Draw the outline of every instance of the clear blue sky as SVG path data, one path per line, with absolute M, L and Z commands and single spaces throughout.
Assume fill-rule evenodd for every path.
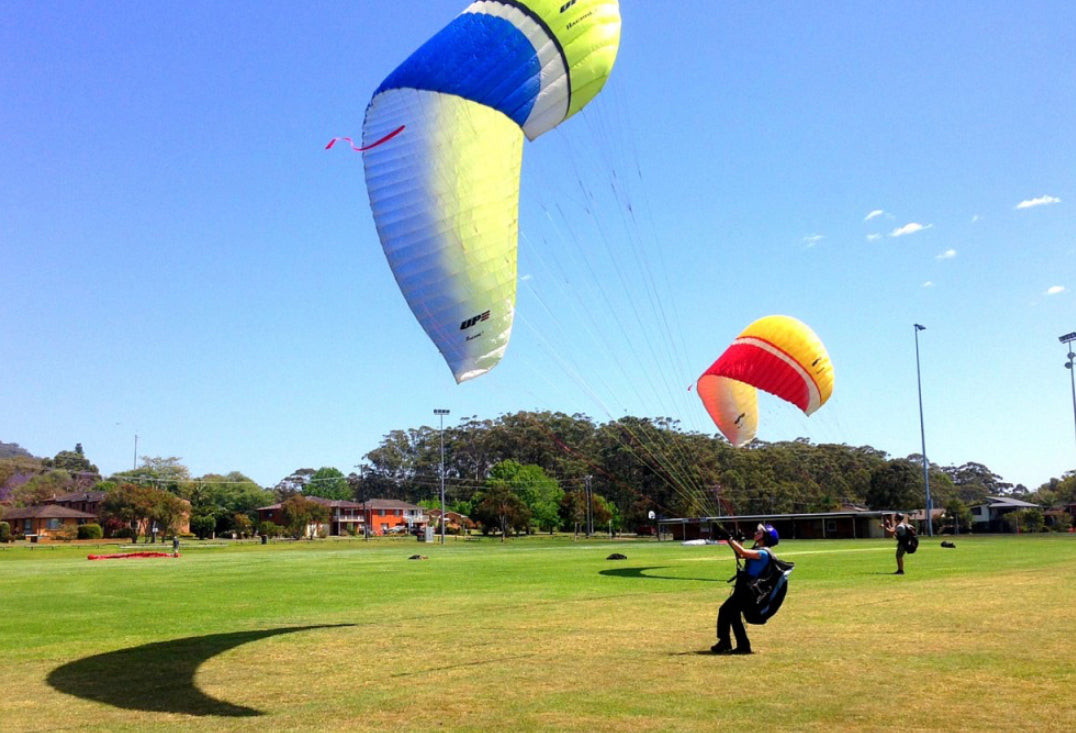
M 686 430 L 715 431 L 689 386 L 747 323 L 781 312 L 808 322 L 828 346 L 837 373 L 834 398 L 809 420 L 787 405 L 764 399 L 758 437 L 869 445 L 900 458 L 921 450 L 913 323 L 928 327 L 919 336 L 927 453 L 939 465 L 982 462 L 1006 480 L 1033 488 L 1076 467 L 1076 430 L 1061 335 L 1076 330 L 1076 15 L 1072 2 L 762 3 L 622 0 L 623 34 L 618 62 L 606 90 L 581 114 L 525 147 L 521 203 L 520 284 L 516 329 L 505 361 L 488 375 L 459 386 L 409 312 L 384 259 L 368 208 L 360 155 L 324 145 L 332 136 L 360 134 L 364 109 L 378 83 L 408 54 L 462 10 L 465 0 L 371 2 L 93 2 L 36 0 L 4 3 L 0 17 L 0 438 L 46 457 L 80 443 L 104 473 L 130 468 L 137 454 L 181 458 L 194 475 L 238 470 L 269 486 L 299 467 L 334 466 L 347 472 L 391 430 L 437 424 L 433 408 L 451 409 L 447 424 L 529 409 L 584 413 L 601 422 L 625 414 L 675 417 Z

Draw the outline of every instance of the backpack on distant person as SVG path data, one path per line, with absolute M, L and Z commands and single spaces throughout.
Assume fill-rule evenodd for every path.
M 916 531 L 914 527 L 910 525 L 905 525 L 906 529 L 903 540 L 905 552 L 908 554 L 913 554 L 917 551 L 919 544 L 919 539 Z

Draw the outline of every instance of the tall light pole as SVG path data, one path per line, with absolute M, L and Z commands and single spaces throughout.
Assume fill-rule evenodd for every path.
M 369 514 L 367 508 L 367 504 L 364 474 L 364 464 L 355 464 L 354 467 L 359 469 L 359 486 L 362 505 L 364 542 L 369 540 Z
M 914 324 L 916 355 L 917 381 L 922 447 L 922 458 L 926 503 L 926 512 L 928 536 L 933 536 L 932 515 L 932 502 L 929 482 L 928 461 L 926 451 L 921 382 L 918 335 L 919 331 L 925 330 L 925 326 Z
M 591 482 L 592 478 L 589 474 L 585 478 L 586 502 L 586 507 L 585 520 L 586 524 L 585 529 L 585 534 L 588 539 L 591 535 L 593 530 L 592 509 L 593 505 L 592 500 Z
M 445 526 L 446 522 L 445 509 L 445 488 L 444 481 L 445 477 L 444 458 L 443 423 L 444 416 L 450 413 L 449 409 L 434 408 L 434 414 L 439 416 L 440 420 L 440 428 L 439 432 L 440 440 L 440 502 L 441 506 L 440 527 L 440 541 L 443 546 L 445 543 Z
M 1059 337 L 1059 341 L 1064 344 L 1068 344 L 1068 360 L 1065 365 L 1070 374 L 1070 382 L 1072 386 L 1073 407 L 1074 415 L 1074 423 L 1076 423 L 1076 354 L 1072 345 L 1076 340 L 1076 332 L 1072 332 Z

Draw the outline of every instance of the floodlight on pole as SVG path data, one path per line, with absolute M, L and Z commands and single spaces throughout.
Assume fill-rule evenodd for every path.
M 365 541 L 369 541 L 369 527 L 370 515 L 368 510 L 364 474 L 364 464 L 355 464 L 354 467 L 359 469 L 359 487 L 362 506 L 362 517 L 363 515 L 362 529 Z
M 926 513 L 928 536 L 933 536 L 932 513 L 933 509 L 929 481 L 928 461 L 926 452 L 921 381 L 918 335 L 920 331 L 925 330 L 925 326 L 917 323 L 914 326 L 916 357 L 917 381 L 921 434 L 922 458 L 926 504 Z
M 1069 370 L 1072 393 L 1074 420 L 1074 425 L 1076 425 L 1076 354 L 1072 345 L 1076 340 L 1076 332 L 1072 332 L 1059 337 L 1060 343 L 1068 345 L 1068 360 L 1065 364 L 1065 368 Z
M 436 408 L 433 413 L 439 416 L 440 420 L 440 427 L 439 431 L 440 441 L 440 502 L 441 506 L 440 527 L 440 541 L 443 546 L 445 543 L 445 526 L 446 522 L 445 509 L 445 480 L 443 426 L 444 416 L 450 414 L 450 410 L 441 408 Z

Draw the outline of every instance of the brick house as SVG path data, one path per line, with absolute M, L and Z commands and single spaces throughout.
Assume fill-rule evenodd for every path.
M 415 531 L 424 530 L 429 523 L 429 518 L 422 507 L 402 501 L 387 499 L 371 499 L 366 502 L 366 510 L 371 530 L 374 534 L 384 535 L 402 531 Z
M 19 508 L 6 508 L 2 519 L 11 525 L 12 533 L 48 539 L 58 537 L 68 529 L 88 523 L 106 524 L 102 517 L 103 504 L 108 492 L 100 491 L 77 491 L 59 495 L 43 504 Z M 183 499 L 188 508 L 177 520 L 176 533 L 181 534 L 190 534 L 190 501 Z M 157 530 L 146 522 L 141 522 L 138 532 L 143 535 L 153 535 Z
M 307 527 L 306 536 L 311 537 L 316 536 L 324 527 L 330 536 L 342 536 L 353 532 L 361 534 L 366 526 L 362 510 L 362 505 L 355 502 L 343 500 L 332 500 L 315 496 L 306 496 L 305 498 L 329 509 L 329 518 L 327 526 L 317 523 L 313 523 Z M 258 523 L 271 522 L 282 526 L 286 525 L 282 509 L 283 503 L 279 502 L 272 505 L 257 508 Z
M 11 527 L 13 535 L 22 535 L 35 541 L 38 537 L 45 538 L 57 538 L 67 534 L 71 530 L 77 531 L 77 527 L 84 524 L 98 522 L 98 517 L 94 514 L 54 504 L 44 504 L 27 507 L 7 509 L 2 517 Z
M 452 534 L 468 534 L 473 530 L 477 529 L 478 524 L 467 516 L 455 511 L 446 510 L 445 515 L 446 519 L 445 526 L 446 532 Z M 432 509 L 428 511 L 429 519 L 429 525 L 440 531 L 440 519 L 441 513 L 440 509 Z
M 98 522 L 104 525 L 102 517 L 103 509 L 103 504 L 108 495 L 106 491 L 84 490 L 66 493 L 58 496 L 46 503 L 93 514 Z M 190 501 L 181 498 L 188 508 L 176 521 L 176 533 L 181 535 L 190 534 Z M 148 526 L 144 523 L 139 529 L 142 535 L 152 535 L 156 531 L 154 526 Z
M 305 496 L 310 500 L 327 507 L 331 513 L 327 525 L 313 525 L 307 528 L 307 536 L 315 536 L 323 529 L 331 536 L 342 536 L 353 533 L 361 535 L 366 531 L 373 535 L 382 535 L 424 529 L 429 520 L 421 507 L 401 501 L 385 499 L 371 499 L 364 503 L 342 500 L 332 500 L 314 496 Z M 271 521 L 284 526 L 280 502 L 273 505 L 257 508 L 259 522 Z

